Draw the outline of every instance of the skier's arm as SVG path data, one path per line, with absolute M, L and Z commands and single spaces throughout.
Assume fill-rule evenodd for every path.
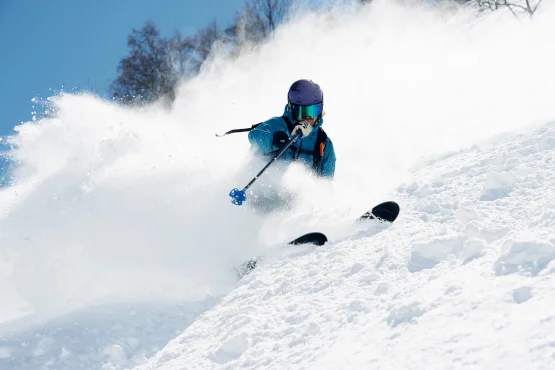
M 249 132 L 248 136 L 249 142 L 261 152 L 265 154 L 279 149 L 279 146 L 274 145 L 276 131 L 277 132 L 282 130 L 283 134 L 277 134 L 278 137 L 288 138 L 287 127 L 281 118 L 273 118 L 262 123 L 253 130 Z

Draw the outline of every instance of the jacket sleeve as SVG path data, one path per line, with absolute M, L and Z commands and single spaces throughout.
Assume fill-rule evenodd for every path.
M 256 128 L 249 132 L 248 137 L 250 144 L 258 151 L 264 154 L 271 153 L 279 148 L 273 145 L 272 146 L 273 137 L 274 133 L 278 131 L 284 131 L 288 136 L 289 134 L 287 126 L 282 118 L 275 117 L 260 124 Z
M 330 179 L 334 178 L 336 158 L 334 149 L 331 140 L 328 140 L 325 150 L 324 156 L 321 161 L 322 169 L 322 177 L 326 177 Z

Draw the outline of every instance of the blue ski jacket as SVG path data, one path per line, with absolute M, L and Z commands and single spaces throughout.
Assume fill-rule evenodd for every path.
M 257 154 L 268 155 L 280 149 L 272 144 L 274 132 L 281 131 L 286 133 L 290 136 L 291 133 L 285 120 L 281 117 L 274 117 L 264 122 L 263 122 L 249 132 L 248 137 L 252 147 Z M 314 147 L 317 145 L 318 132 L 323 123 L 323 119 L 321 117 L 314 126 L 310 134 L 306 137 L 296 141 L 285 151 L 279 159 L 285 162 L 299 161 L 308 167 L 313 169 L 314 159 L 314 151 L 319 149 Z M 335 170 L 335 166 L 336 158 L 332 142 L 328 137 L 325 143 L 323 156 L 314 170 L 318 176 L 333 178 Z M 288 117 L 294 127 L 296 122 L 292 117 L 286 108 L 284 115 Z

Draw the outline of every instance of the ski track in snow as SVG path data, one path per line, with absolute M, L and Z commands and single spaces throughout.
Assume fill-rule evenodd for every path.
M 323 369 L 453 369 L 467 367 L 494 369 L 552 369 L 555 365 L 555 297 L 552 293 L 555 283 L 555 170 L 555 125 L 547 125 L 532 133 L 518 135 L 514 139 L 450 155 L 416 172 L 412 183 L 400 186 L 391 198 L 399 200 L 402 210 L 400 218 L 392 227 L 374 235 L 334 241 L 309 253 L 266 264 L 241 280 L 236 288 L 215 307 L 201 316 L 141 370 L 262 368 L 279 369 L 300 368 Z

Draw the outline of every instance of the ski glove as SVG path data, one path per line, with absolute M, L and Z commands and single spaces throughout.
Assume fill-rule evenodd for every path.
M 295 137 L 299 132 L 301 132 L 303 138 L 308 136 L 312 130 L 314 128 L 306 121 L 300 121 L 297 126 L 295 126 L 291 133 L 291 137 Z
M 272 145 L 278 148 L 280 148 L 284 146 L 287 142 L 289 139 L 288 135 L 283 131 L 276 131 L 273 135 Z

